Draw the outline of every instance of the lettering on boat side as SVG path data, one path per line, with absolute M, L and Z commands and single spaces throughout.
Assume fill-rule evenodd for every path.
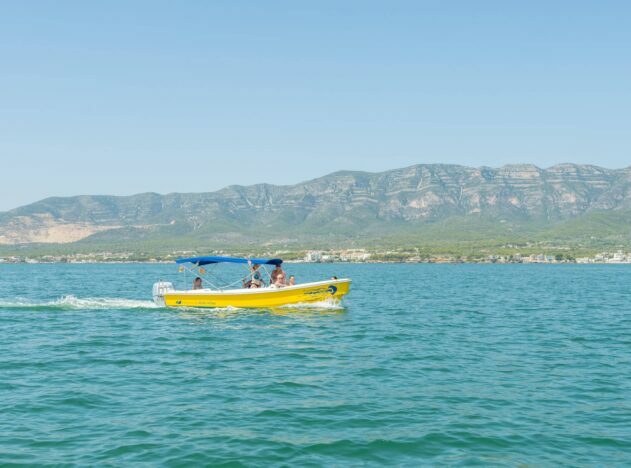
M 307 295 L 315 295 L 327 293 L 327 292 L 333 295 L 337 292 L 337 287 L 333 285 L 331 285 L 327 288 L 322 288 L 310 291 L 305 291 L 304 294 Z
M 315 295 L 322 294 L 328 292 L 328 289 L 322 288 L 316 290 L 306 291 L 303 293 L 306 295 Z

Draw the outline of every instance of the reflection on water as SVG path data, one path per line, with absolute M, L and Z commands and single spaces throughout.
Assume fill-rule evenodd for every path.
M 337 316 L 348 313 L 348 309 L 338 302 L 334 304 L 328 302 L 318 303 L 292 304 L 291 306 L 286 306 L 267 308 L 237 308 L 233 307 L 217 308 L 200 308 L 186 307 L 170 308 L 164 309 L 170 311 L 181 318 L 199 319 L 203 318 L 226 319 L 262 315 L 280 316 L 292 318 L 310 318 L 332 316 Z

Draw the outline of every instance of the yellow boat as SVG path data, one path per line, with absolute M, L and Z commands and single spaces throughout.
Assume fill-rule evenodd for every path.
M 230 289 L 218 287 L 187 290 L 176 290 L 171 283 L 162 281 L 154 284 L 153 289 L 153 298 L 155 303 L 161 306 L 176 307 L 223 308 L 227 307 L 242 308 L 257 308 L 276 307 L 297 304 L 304 304 L 320 302 L 337 303 L 349 292 L 351 279 L 336 279 L 283 286 L 266 286 L 250 289 L 246 288 Z M 266 274 L 265 265 L 281 266 L 282 259 L 246 259 L 230 257 L 212 257 L 203 257 L 183 258 L 176 261 L 180 266 L 181 271 L 188 271 L 212 284 L 210 280 L 203 277 L 207 272 L 203 266 L 218 263 L 244 263 L 251 267 L 255 265 L 261 265 Z M 254 270 L 250 269 L 245 277 L 237 280 L 243 284 L 251 275 Z

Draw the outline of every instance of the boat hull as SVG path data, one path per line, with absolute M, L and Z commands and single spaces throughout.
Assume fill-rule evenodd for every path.
M 302 284 L 275 289 L 271 288 L 229 290 L 229 291 L 198 290 L 188 291 L 171 291 L 163 294 L 164 304 L 169 307 L 221 308 L 225 307 L 246 308 L 256 308 L 277 307 L 287 305 L 328 301 L 337 302 L 349 292 L 351 280 L 346 279 Z

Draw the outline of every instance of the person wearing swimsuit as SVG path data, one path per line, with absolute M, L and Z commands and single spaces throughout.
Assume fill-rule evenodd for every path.
M 250 269 L 251 282 L 249 288 L 259 288 L 264 286 L 264 285 L 261 273 L 259 270 L 260 265 L 256 264 L 252 265 L 251 261 L 248 260 L 248 264 Z

